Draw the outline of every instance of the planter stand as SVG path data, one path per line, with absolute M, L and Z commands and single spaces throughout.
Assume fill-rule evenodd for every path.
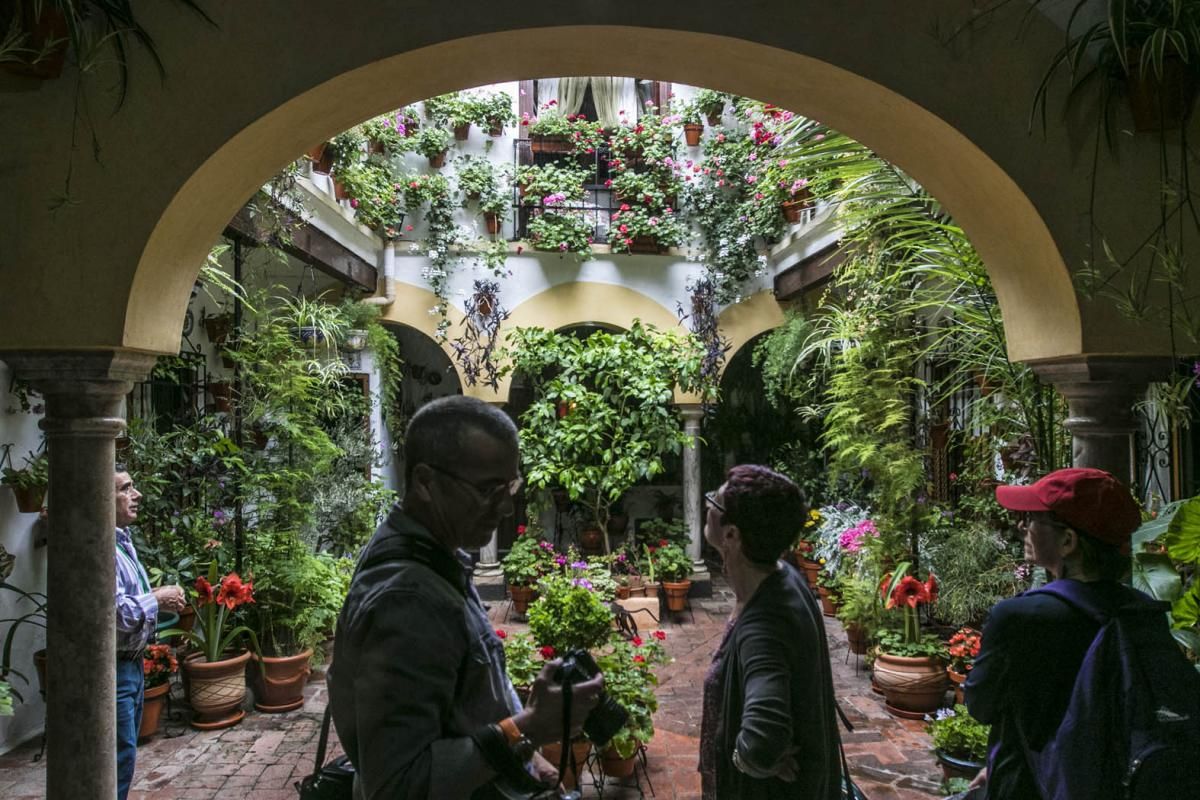
M 637 750 L 631 758 L 628 772 L 620 775 L 607 772 L 605 765 L 607 761 L 603 755 L 594 751 L 589 757 L 587 765 L 599 797 L 605 796 L 606 790 L 617 789 L 621 797 L 631 797 L 636 795 L 628 794 L 624 790 L 635 792 L 638 800 L 644 800 L 647 795 L 642 786 L 643 777 L 651 797 L 655 797 L 655 791 L 649 776 L 647 767 L 646 746 L 640 743 Z

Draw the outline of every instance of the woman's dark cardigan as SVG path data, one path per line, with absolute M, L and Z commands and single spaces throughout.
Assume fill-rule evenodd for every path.
M 836 800 L 841 797 L 841 767 L 830 663 L 821 611 L 808 585 L 792 566 L 786 564 L 765 579 L 743 609 L 725 651 L 719 673 L 723 692 L 721 724 L 716 739 L 718 797 L 745 800 L 801 799 L 806 800 Z M 794 752 L 798 768 L 798 779 L 790 783 L 774 778 L 753 778 L 737 769 L 732 760 L 735 743 L 744 765 L 767 772 L 789 752 Z

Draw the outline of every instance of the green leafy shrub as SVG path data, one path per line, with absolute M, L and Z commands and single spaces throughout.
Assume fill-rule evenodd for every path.
M 990 726 L 983 724 L 971 717 L 965 705 L 958 704 L 952 709 L 940 709 L 934 718 L 928 722 L 926 729 L 932 739 L 933 747 L 953 757 L 975 761 L 982 761 L 986 759 Z
M 584 579 L 558 574 L 545 577 L 539 583 L 539 598 L 529 606 L 528 615 L 530 631 L 538 645 L 552 648 L 556 655 L 575 649 L 594 649 L 604 642 L 610 633 L 613 617 L 611 610 L 604 604 L 599 595 L 587 586 Z

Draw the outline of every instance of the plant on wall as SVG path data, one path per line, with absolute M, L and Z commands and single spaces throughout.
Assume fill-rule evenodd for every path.
M 499 285 L 496 281 L 475 280 L 472 293 L 466 302 L 462 334 L 450 343 L 468 386 L 483 383 L 494 390 L 498 389 L 500 370 L 497 351 L 500 325 L 508 318 L 508 311 L 501 306 L 499 300 Z
M 551 208 L 544 209 L 530 219 L 527 228 L 530 243 L 534 249 L 551 252 L 572 253 L 584 261 L 592 257 L 593 228 L 581 211 Z
M 704 352 L 694 337 L 661 331 L 637 321 L 624 333 L 595 332 L 586 339 L 536 328 L 519 328 L 512 335 L 510 369 L 520 370 L 533 384 L 534 400 L 522 417 L 522 458 L 528 483 L 533 488 L 563 487 L 573 500 L 583 503 L 599 529 L 606 530 L 612 504 L 632 486 L 664 472 L 664 456 L 692 443 L 670 405 L 675 388 L 694 390 Z
M 338 173 L 338 179 L 342 182 L 357 219 L 386 240 L 394 240 L 400 236 L 405 212 L 401 199 L 402 188 L 390 166 L 381 160 L 372 157 L 346 168 Z
M 713 402 L 717 399 L 721 372 L 727 354 L 731 347 L 729 341 L 721 334 L 716 307 L 715 288 L 710 280 L 702 277 L 688 286 L 690 310 L 685 310 L 682 301 L 677 304 L 677 315 L 681 323 L 688 322 L 688 328 L 705 349 L 698 376 L 698 384 L 705 402 Z
M 415 252 L 422 250 L 427 254 L 431 264 L 423 271 L 423 275 L 439 302 L 432 310 L 440 316 L 438 326 L 438 337 L 443 339 L 449 326 L 447 315 L 449 305 L 448 286 L 451 271 L 460 257 L 457 248 L 463 238 L 453 219 L 455 206 L 447 179 L 439 174 L 425 174 L 415 173 L 405 178 L 404 191 L 407 208 L 412 212 L 427 204 L 425 213 L 426 231 L 423 248 L 415 243 L 411 246 Z

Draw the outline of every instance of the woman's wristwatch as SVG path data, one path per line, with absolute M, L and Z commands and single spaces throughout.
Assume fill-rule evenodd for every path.
M 511 717 L 499 721 L 498 726 L 504 735 L 510 749 L 515 757 L 523 763 L 527 763 L 532 758 L 536 748 L 533 742 L 520 730 Z

